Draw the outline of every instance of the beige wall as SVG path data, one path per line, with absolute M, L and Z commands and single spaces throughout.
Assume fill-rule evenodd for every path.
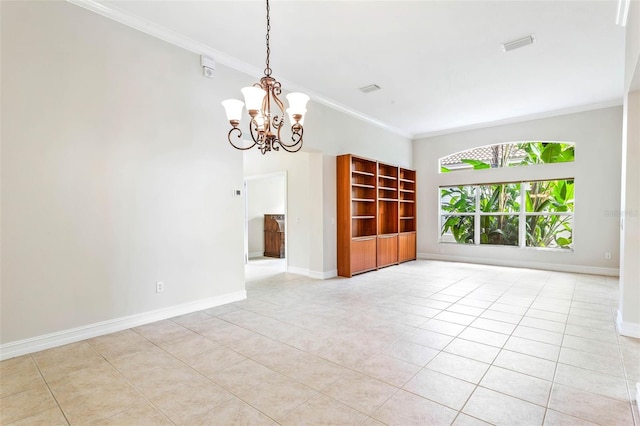
M 212 80 L 201 77 L 200 57 L 66 2 L 2 2 L 2 135 L 1 192 L 2 201 L 1 344 L 197 301 L 244 292 L 243 253 L 243 199 L 231 197 L 233 189 L 242 187 L 242 154 L 225 145 L 227 128 L 219 101 L 232 96 L 231 90 L 242 86 L 248 77 L 220 66 Z M 155 293 L 155 281 L 165 281 L 165 293 Z
M 591 273 L 617 274 L 619 259 L 619 223 L 618 219 L 619 203 L 622 108 L 615 107 L 456 133 L 414 141 L 414 163 L 418 171 L 418 251 L 421 257 L 449 260 L 469 261 L 514 266 L 525 266 Z M 509 247 L 471 246 L 439 242 L 438 213 L 438 186 L 474 183 L 506 182 L 520 180 L 537 180 L 575 177 L 574 251 L 570 252 L 550 251 Z M 564 163 L 527 167 L 462 171 L 440 174 L 438 161 L 441 157 L 477 146 L 531 140 L 576 142 L 576 158 L 574 163 Z M 612 259 L 605 259 L 605 251 L 612 254 Z

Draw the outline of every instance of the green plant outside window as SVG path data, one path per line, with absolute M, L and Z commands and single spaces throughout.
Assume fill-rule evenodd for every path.
M 440 188 L 441 232 L 441 241 L 465 244 L 480 244 L 571 249 L 573 245 L 574 179 L 554 180 L 502 183 L 478 185 L 464 185 Z M 573 161 L 574 157 L 574 146 L 570 144 L 532 142 L 517 144 L 497 145 L 502 147 L 509 146 L 520 154 L 519 165 L 529 165 Z M 469 159 L 462 159 L 476 169 L 494 168 L 491 164 Z M 508 154 L 498 158 L 498 164 L 508 167 L 511 158 Z

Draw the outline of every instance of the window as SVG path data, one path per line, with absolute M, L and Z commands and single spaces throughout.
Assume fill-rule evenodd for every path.
M 520 202 L 520 183 L 510 183 L 506 184 L 500 184 L 482 185 L 478 186 L 479 190 L 479 196 L 480 210 L 479 214 L 480 226 L 480 244 L 507 245 L 518 245 L 519 238 L 518 237 Z
M 574 144 L 561 142 L 520 142 L 516 143 L 501 144 L 479 147 L 469 150 L 456 153 L 440 159 L 440 173 L 446 173 L 456 171 L 474 169 L 484 169 L 504 167 L 521 166 L 549 163 L 574 162 Z
M 440 188 L 441 242 L 482 245 L 500 245 L 526 247 L 572 249 L 573 239 L 574 179 L 553 180 L 453 186 Z
M 440 187 L 440 242 L 477 245 L 495 245 L 542 248 L 573 249 L 574 182 L 572 178 L 551 180 L 503 182 L 483 184 L 468 184 Z M 479 147 L 440 158 L 440 173 L 464 170 L 475 170 L 517 166 L 532 166 L 541 164 L 573 162 L 575 157 L 575 144 L 566 142 L 519 142 Z
M 572 247 L 573 226 L 572 226 L 574 206 L 574 182 L 572 178 L 563 180 L 541 181 L 528 183 L 525 188 L 524 197 L 526 208 L 525 216 L 526 224 L 526 247 L 547 247 L 568 248 Z

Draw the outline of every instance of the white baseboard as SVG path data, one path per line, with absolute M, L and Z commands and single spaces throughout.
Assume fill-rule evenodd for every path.
M 287 266 L 287 268 L 286 272 L 289 273 L 307 276 L 309 276 L 309 269 L 292 266 Z
M 623 321 L 622 316 L 620 310 L 617 311 L 616 323 L 617 329 L 619 334 L 625 336 L 636 338 L 640 338 L 640 324 L 636 323 L 626 322 Z
M 511 260 L 504 258 L 496 258 L 474 257 L 452 255 L 425 253 L 418 253 L 418 258 L 421 259 L 480 264 L 496 266 L 516 267 L 534 269 L 538 269 L 562 272 L 580 273 L 587 274 L 609 276 L 619 276 L 619 268 L 607 268 L 577 265 L 560 264 L 540 262 L 536 262 L 516 260 Z
M 324 280 L 332 278 L 337 277 L 337 270 L 333 270 L 329 271 L 310 271 L 309 275 L 311 278 Z
M 318 279 L 323 280 L 333 278 L 337 276 L 337 270 L 323 271 L 312 271 L 306 268 L 302 268 L 290 266 L 287 267 L 287 272 L 306 276 L 314 279 Z
M 249 252 L 248 254 L 248 258 L 250 259 L 264 257 L 264 252 Z
M 214 307 L 246 299 L 246 291 L 243 290 L 218 296 L 137 314 L 105 321 L 71 329 L 61 331 L 0 345 L 0 361 L 18 356 L 43 350 L 123 330 L 142 325 Z

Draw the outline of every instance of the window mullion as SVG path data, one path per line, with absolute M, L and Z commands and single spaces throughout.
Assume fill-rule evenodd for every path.
M 529 183 L 525 182 L 521 182 L 520 189 L 520 200 L 519 223 L 519 236 L 518 234 L 519 247 L 526 247 L 526 213 L 525 215 L 526 207 L 526 189 Z
M 474 245 L 480 245 L 480 186 L 476 185 L 475 188 L 475 204 L 474 227 Z

